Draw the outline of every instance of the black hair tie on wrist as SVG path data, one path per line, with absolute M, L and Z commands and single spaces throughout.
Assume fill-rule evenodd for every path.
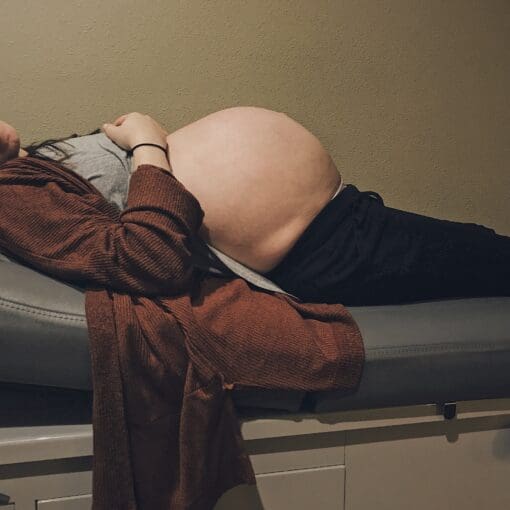
M 163 147 L 159 145 L 151 143 L 141 143 L 139 144 L 138 144 L 129 150 L 127 151 L 127 155 L 130 156 L 132 156 L 135 149 L 141 146 L 152 146 L 157 147 L 164 151 L 166 154 L 167 152 L 168 145 L 167 147 Z

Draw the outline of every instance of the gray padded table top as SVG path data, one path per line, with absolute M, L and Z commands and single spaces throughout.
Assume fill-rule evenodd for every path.
M 338 392 L 316 393 L 317 406 L 314 410 L 321 412 L 361 408 L 385 407 L 431 403 L 440 404 L 453 401 L 510 397 L 510 297 L 500 297 L 485 297 L 433 300 L 394 305 L 349 308 L 361 331 L 364 340 L 366 359 L 361 382 L 354 395 L 342 395 Z
M 360 385 L 356 392 L 348 395 L 337 392 L 316 393 L 271 391 L 258 389 L 233 392 L 234 402 L 240 406 L 298 411 L 305 398 L 317 412 L 349 409 L 434 403 L 510 396 L 510 297 L 478 297 L 480 298 L 436 300 L 397 305 L 354 307 L 349 308 L 360 328 L 364 340 L 366 360 Z M 54 279 L 33 269 L 14 262 L 0 255 L 0 382 L 92 391 L 88 338 L 85 312 L 85 294 L 82 289 Z

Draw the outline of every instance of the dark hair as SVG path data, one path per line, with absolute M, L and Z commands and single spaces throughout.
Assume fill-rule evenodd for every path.
M 98 128 L 92 132 L 85 135 L 79 135 L 75 133 L 69 136 L 64 137 L 59 139 L 49 139 L 42 142 L 35 142 L 21 149 L 25 150 L 28 154 L 28 156 L 39 158 L 48 161 L 61 163 L 71 157 L 71 155 L 61 148 L 53 145 L 57 143 L 64 142 L 69 139 L 81 136 L 86 136 L 100 133 L 102 131 Z M 45 155 L 38 152 L 41 149 L 47 147 L 51 147 L 63 155 L 60 159 L 55 159 L 51 157 Z

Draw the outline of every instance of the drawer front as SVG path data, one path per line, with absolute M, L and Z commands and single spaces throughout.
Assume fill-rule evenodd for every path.
M 284 472 L 294 470 L 303 470 L 341 465 L 345 465 L 345 431 L 328 434 L 319 434 L 304 436 L 296 436 L 272 438 L 247 442 L 247 450 L 256 475 L 273 472 Z
M 37 505 L 37 510 L 90 510 L 92 503 L 92 495 L 81 495 L 79 496 L 67 497 L 54 499 L 38 500 Z
M 276 472 L 256 475 L 257 487 L 245 485 L 235 487 L 223 495 L 213 510 L 308 510 L 312 509 L 323 510 L 344 510 L 345 466 L 329 466 L 329 467 L 309 469 L 301 469 L 283 472 Z
M 437 423 L 385 428 L 352 432 L 348 437 L 347 455 L 346 506 L 347 510 L 364 510 L 368 509 L 387 510 L 405 509 L 420 510 L 481 510 L 508 510 L 510 506 L 510 492 L 508 488 L 510 477 L 510 422 L 507 416 L 494 416 L 483 418 L 454 420 Z M 483 428 L 495 427 L 498 422 L 506 428 L 489 430 Z

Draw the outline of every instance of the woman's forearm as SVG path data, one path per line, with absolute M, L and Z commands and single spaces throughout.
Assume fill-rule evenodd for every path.
M 142 146 L 135 149 L 133 153 L 132 164 L 132 173 L 142 164 L 150 164 L 164 169 L 171 173 L 173 173 L 167 157 L 167 153 L 156 147 L 150 146 Z

